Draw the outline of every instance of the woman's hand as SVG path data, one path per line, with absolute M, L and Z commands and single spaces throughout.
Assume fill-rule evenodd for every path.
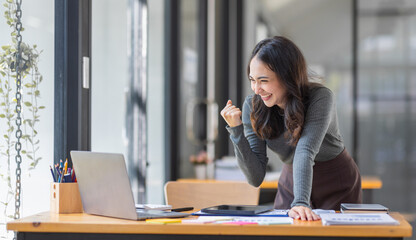
M 291 208 L 289 212 L 289 216 L 295 219 L 306 220 L 311 221 L 320 220 L 321 218 L 310 209 L 310 208 L 302 206 L 295 206 Z
M 242 123 L 241 117 L 242 113 L 240 109 L 233 105 L 231 100 L 228 100 L 227 104 L 221 112 L 221 115 L 230 127 L 235 127 L 241 125 Z

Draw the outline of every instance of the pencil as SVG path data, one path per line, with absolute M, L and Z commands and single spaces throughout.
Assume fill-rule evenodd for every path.
M 64 166 L 64 175 L 67 174 L 68 164 L 68 160 L 66 159 Z
M 50 165 L 50 169 L 53 179 L 53 181 L 56 182 L 56 178 L 52 168 Z

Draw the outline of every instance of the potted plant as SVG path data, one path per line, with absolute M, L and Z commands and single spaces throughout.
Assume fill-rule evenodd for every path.
M 207 179 L 207 165 L 213 162 L 214 161 L 210 158 L 208 156 L 207 152 L 203 150 L 202 150 L 196 155 L 191 155 L 189 159 L 189 161 L 193 164 L 195 172 L 195 177 L 198 179 Z
M 0 211 L 4 214 L 0 220 L 0 228 L 4 228 L 7 221 L 13 218 L 14 202 L 15 197 L 16 185 L 13 181 L 15 178 L 15 150 L 16 136 L 15 132 L 16 128 L 16 57 L 18 40 L 16 39 L 17 33 L 15 29 L 17 20 L 16 15 L 16 6 L 12 0 L 6 0 L 2 7 L 5 7 L 4 16 L 7 24 L 10 28 L 11 43 L 4 45 L 1 42 L 0 55 L 0 187 Z M 24 164 L 28 171 L 22 170 L 22 172 L 27 172 L 34 169 L 42 158 L 38 156 L 40 142 L 36 128 L 40 120 L 40 111 L 46 107 L 38 105 L 38 100 L 40 96 L 39 86 L 43 79 L 38 69 L 39 57 L 42 51 L 38 50 L 36 45 L 30 45 L 24 42 L 20 42 L 21 54 L 21 62 L 19 66 L 21 74 L 21 128 L 22 132 L 21 139 L 21 154 Z M 7 232 L 0 229 L 0 233 Z M 0 236 L 1 239 L 6 236 Z M 22 27 L 21 31 L 25 31 Z

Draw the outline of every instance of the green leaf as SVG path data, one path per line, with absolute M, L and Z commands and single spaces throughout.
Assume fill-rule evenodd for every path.
M 27 155 L 28 158 L 32 160 L 33 160 L 33 157 L 31 155 Z
M 0 114 L 0 118 L 5 118 L 5 114 Z
M 27 107 L 31 107 L 33 105 L 29 102 L 24 102 L 24 103 Z
M 45 106 L 40 106 L 39 109 L 45 109 Z
M 24 150 L 21 151 L 22 154 L 26 154 L 26 151 Z

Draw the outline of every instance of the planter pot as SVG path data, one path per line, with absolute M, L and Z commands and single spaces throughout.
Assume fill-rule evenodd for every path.
M 207 177 L 207 166 L 204 164 L 196 164 L 194 165 L 195 175 L 196 179 L 206 179 Z

